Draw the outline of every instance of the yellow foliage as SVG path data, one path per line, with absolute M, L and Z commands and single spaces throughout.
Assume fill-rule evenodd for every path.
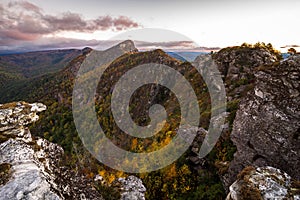
M 161 191 L 166 192 L 167 192 L 168 188 L 168 186 L 165 182 L 163 185 L 163 189 L 162 187 Z
M 169 144 L 171 140 L 171 137 L 167 136 L 163 141 L 161 145 L 163 147 Z
M 110 185 L 116 178 L 114 174 L 110 174 L 107 178 L 107 181 Z
M 87 178 L 93 178 L 94 177 L 94 173 L 92 172 L 91 172 L 87 174 Z
M 100 176 L 105 177 L 106 171 L 104 170 L 102 170 L 98 172 Z
M 180 174 L 182 175 L 186 175 L 191 174 L 191 172 L 189 168 L 185 163 L 180 169 Z
M 137 138 L 134 138 L 131 143 L 133 143 L 131 145 L 131 149 L 134 150 L 136 149 L 138 143 Z
M 169 131 L 165 134 L 168 136 L 172 136 L 173 134 L 173 132 L 171 131 Z
M 118 171 L 115 176 L 118 178 L 122 177 L 126 177 L 127 175 L 122 171 Z
M 177 176 L 177 172 L 176 165 L 174 162 L 170 167 L 170 168 L 167 169 L 166 174 L 166 179 L 169 179 Z
M 189 191 L 191 189 L 189 185 L 188 185 L 184 188 L 183 192 Z
M 172 185 L 175 191 L 177 188 L 177 183 L 173 183 Z

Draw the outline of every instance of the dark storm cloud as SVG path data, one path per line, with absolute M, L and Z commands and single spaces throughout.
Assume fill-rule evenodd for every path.
M 44 35 L 53 34 L 63 31 L 88 32 L 94 32 L 99 30 L 103 31 L 108 30 L 112 30 L 116 31 L 139 27 L 140 25 L 129 18 L 125 16 L 114 17 L 108 16 L 99 16 L 98 18 L 89 20 L 84 19 L 80 14 L 69 12 L 62 13 L 59 15 L 53 15 L 45 14 L 43 10 L 37 6 L 27 1 L 17 1 L 15 2 L 11 2 L 6 5 L 0 4 L 0 9 L 1 13 L 0 18 L 0 45 L 10 45 L 15 43 L 18 41 L 33 41 Z

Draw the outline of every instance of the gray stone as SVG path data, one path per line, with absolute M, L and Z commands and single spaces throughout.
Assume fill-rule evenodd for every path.
M 92 199 L 103 200 L 102 196 L 91 186 L 91 182 L 84 177 L 78 175 L 73 171 L 66 167 L 60 166 L 62 156 L 64 152 L 62 148 L 58 145 L 41 138 L 32 138 L 31 134 L 26 125 L 39 119 L 35 112 L 40 112 L 46 109 L 45 105 L 38 103 L 29 104 L 22 101 L 17 103 L 3 104 L 0 108 L 0 115 L 3 116 L 0 120 L 0 136 L 5 139 L 0 144 L 0 164 L 9 164 L 11 167 L 6 177 L 9 175 L 8 180 L 5 180 L 3 185 L 0 185 L 0 200 L 17 199 L 25 199 L 29 200 L 48 199 L 52 200 L 65 199 Z
M 294 91 L 300 91 L 300 87 L 294 87 L 291 80 L 295 77 L 299 77 L 300 71 L 300 57 L 293 56 L 279 65 L 259 71 L 255 74 L 256 78 L 254 90 L 247 95 L 241 102 L 235 118 L 231 135 L 231 139 L 237 148 L 237 152 L 235 153 L 233 162 L 231 162 L 227 176 L 228 184 L 231 184 L 235 179 L 237 174 L 245 167 L 249 165 L 260 166 L 264 166 L 269 165 L 285 171 L 291 175 L 295 179 L 300 179 L 300 147 L 299 143 L 300 131 L 300 98 Z
M 121 200 L 145 200 L 145 196 L 144 193 L 146 192 L 146 188 L 145 187 L 140 179 L 134 176 L 129 176 L 125 178 L 120 178 L 113 184 L 118 185 L 120 185 L 117 187 L 119 187 L 121 195 Z
M 293 194 L 292 191 L 291 177 L 287 174 L 278 169 L 271 167 L 265 167 L 253 169 L 249 168 L 243 171 L 241 176 L 229 187 L 230 191 L 226 199 L 227 200 L 233 200 L 246 199 L 244 198 L 251 199 L 261 199 L 265 200 L 274 199 L 278 200 L 283 199 L 297 199 L 299 195 Z

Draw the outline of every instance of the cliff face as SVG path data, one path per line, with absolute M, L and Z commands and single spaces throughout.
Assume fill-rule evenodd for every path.
M 252 87 L 248 87 L 255 81 L 254 75 L 254 71 L 256 67 L 262 66 L 271 65 L 279 61 L 276 55 L 268 50 L 263 48 L 236 47 L 229 47 L 219 51 L 219 52 L 213 55 L 214 60 L 218 66 L 219 70 L 223 76 L 227 92 L 227 96 L 229 101 L 242 97 Z
M 229 168 L 229 183 L 233 181 L 238 172 L 248 165 L 261 166 L 272 166 L 284 170 L 294 178 L 300 179 L 300 148 L 299 144 L 300 126 L 300 89 L 299 85 L 300 75 L 300 57 L 291 57 L 291 58 L 278 64 L 275 64 L 268 67 L 261 67 L 255 74 L 255 81 L 254 88 L 242 101 L 237 112 L 231 135 L 231 139 L 237 147 L 237 151 Z
M 224 78 L 228 100 L 228 105 L 234 101 L 238 102 L 238 106 L 236 111 L 236 115 L 233 121 L 230 137 L 237 150 L 225 174 L 221 176 L 226 189 L 235 181 L 237 176 L 245 167 L 250 165 L 257 167 L 271 166 L 282 170 L 288 173 L 293 178 L 299 180 L 300 150 L 299 142 L 300 128 L 300 89 L 299 85 L 300 79 L 300 57 L 296 55 L 289 58 L 283 61 L 279 61 L 276 55 L 266 49 L 259 49 L 244 47 L 235 47 L 222 50 L 213 56 Z
M 0 149 L 0 199 L 6 200 L 9 199 L 56 199 L 79 199 L 85 197 L 91 199 L 102 199 L 101 195 L 94 190 L 88 181 L 83 177 L 72 174 L 71 170 L 65 167 L 61 166 L 61 161 L 63 149 L 59 146 L 41 138 L 33 138 L 29 130 L 26 126 L 31 123 L 37 121 L 39 117 L 36 113 L 46 110 L 46 105 L 38 103 L 30 104 L 22 102 L 0 105 L 0 136 L 1 140 Z
M 228 83 L 228 81 L 237 81 L 242 78 L 247 78 L 247 74 L 252 74 L 255 67 L 263 65 L 268 65 L 272 64 L 278 60 L 276 56 L 266 49 L 260 48 L 255 49 L 246 47 L 230 47 L 220 50 L 217 54 L 213 55 L 218 66 L 220 71 L 226 79 Z

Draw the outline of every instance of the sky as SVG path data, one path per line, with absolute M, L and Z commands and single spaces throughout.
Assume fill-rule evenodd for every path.
M 110 40 L 120 34 L 148 29 L 166 29 L 165 33 L 161 32 L 160 37 L 155 37 L 157 41 L 147 41 L 147 37 L 139 38 L 127 38 L 137 40 L 138 47 L 142 49 L 152 48 L 183 49 L 194 51 L 217 49 L 229 46 L 240 45 L 244 42 L 251 43 L 261 42 L 272 43 L 275 48 L 284 52 L 290 47 L 294 47 L 300 50 L 300 30 L 299 26 L 300 18 L 300 1 L 296 0 L 277 1 L 265 0 L 197 0 L 154 0 L 150 1 L 142 0 L 111 0 L 107 1 L 97 0 L 53 0 L 49 1 L 41 0 L 0 0 L 0 52 L 44 50 L 59 48 L 81 48 L 87 46 L 101 48 L 106 48 L 111 45 Z M 186 37 L 179 37 L 180 33 Z M 151 42 L 155 45 L 148 45 Z

